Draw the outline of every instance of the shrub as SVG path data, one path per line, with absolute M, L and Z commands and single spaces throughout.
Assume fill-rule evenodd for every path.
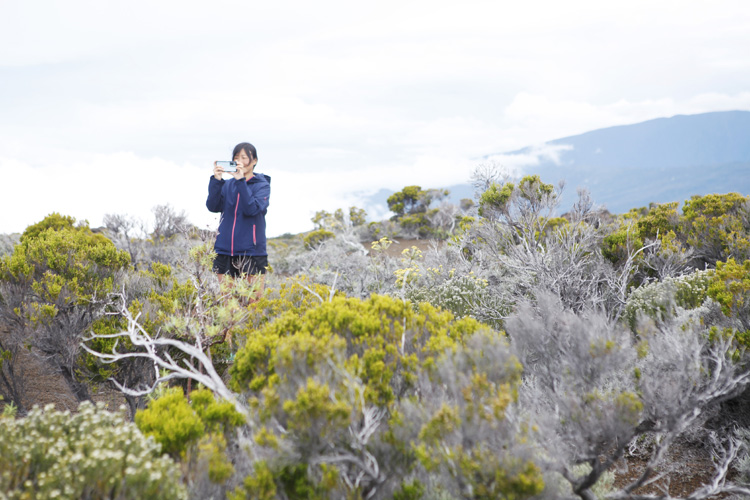
M 678 307 L 684 309 L 694 309 L 702 305 L 708 296 L 709 287 L 713 280 L 714 270 L 699 271 L 676 278 L 668 278 L 641 286 L 633 290 L 628 297 L 624 316 L 631 330 L 635 333 L 639 316 L 644 315 L 656 321 L 663 321 L 674 316 Z
M 718 262 L 713 278 L 708 289 L 708 295 L 721 304 L 723 313 L 728 316 L 740 316 L 747 315 L 750 305 L 750 260 L 746 260 L 741 264 L 737 263 L 734 259 L 730 259 L 726 262 Z M 745 326 L 750 329 L 750 324 Z
M 14 357 L 20 344 L 32 346 L 52 370 L 61 374 L 78 401 L 89 399 L 88 389 L 78 370 L 81 336 L 104 311 L 107 295 L 115 289 L 115 285 L 129 264 L 129 253 L 117 250 L 113 243 L 102 235 L 95 234 L 85 225 L 73 226 L 74 219 L 53 214 L 40 222 L 29 227 L 11 256 L 5 256 L 0 262 L 0 316 L 12 329 L 7 349 Z
M 367 300 L 338 297 L 297 314 L 286 313 L 253 333 L 238 353 L 232 372 L 232 386 L 234 390 L 246 393 L 259 418 L 259 428 L 254 430 L 255 456 L 263 457 L 238 495 L 246 494 L 251 498 L 266 498 L 256 490 L 262 487 L 270 499 L 281 492 L 289 498 L 343 497 L 353 492 L 363 496 L 377 491 L 379 499 L 401 487 L 416 459 L 412 451 L 403 448 L 403 441 L 387 439 L 387 429 L 399 421 L 389 419 L 403 401 L 423 393 L 417 388 L 423 377 L 436 376 L 445 353 L 461 347 L 467 337 L 484 332 L 482 339 L 496 339 L 502 336 L 470 318 L 457 320 L 450 314 L 423 303 L 416 312 L 410 303 L 384 296 L 373 296 Z M 488 401 L 496 396 L 499 405 L 512 392 L 510 388 L 494 381 L 487 388 Z M 486 363 L 494 364 L 499 361 L 488 353 Z M 505 377 L 503 369 L 491 376 Z M 500 405 L 495 408 L 499 414 L 505 409 Z M 439 461 L 448 457 L 435 457 Z
M 474 273 L 466 274 L 458 274 L 454 268 L 446 272 L 441 268 L 427 268 L 423 279 L 413 286 L 408 288 L 405 295 L 417 308 L 420 303 L 426 302 L 438 308 L 450 311 L 457 318 L 481 316 L 480 306 L 488 303 L 492 298 L 488 290 L 488 284 L 486 280 L 478 278 Z
M 190 393 L 191 399 L 189 403 L 180 387 L 174 387 L 166 390 L 145 409 L 136 413 L 135 420 L 137 426 L 147 436 L 153 437 L 161 446 L 163 450 L 174 458 L 182 461 L 185 480 L 190 483 L 201 480 L 201 472 L 207 472 L 208 479 L 215 483 L 223 483 L 234 474 L 234 468 L 227 454 L 227 441 L 234 429 L 244 423 L 244 419 L 234 408 L 232 404 L 224 401 L 217 401 L 211 392 L 205 389 L 199 389 Z
M 318 229 L 311 232 L 304 236 L 303 241 L 307 247 L 313 249 L 318 247 L 322 243 L 327 240 L 335 237 L 334 233 L 325 229 Z
M 347 368 L 357 374 L 367 386 L 365 397 L 369 401 L 387 405 L 415 380 L 417 363 L 421 362 L 430 364 L 442 350 L 461 341 L 462 336 L 486 327 L 470 318 L 455 321 L 452 314 L 438 310 L 428 304 L 422 304 L 418 312 L 414 312 L 410 304 L 388 297 L 375 295 L 366 300 L 338 297 L 308 310 L 301 316 L 287 312 L 248 338 L 245 346 L 237 353 L 236 362 L 231 371 L 233 388 L 239 391 L 249 388 L 254 392 L 276 383 L 275 370 L 277 363 L 290 364 L 298 354 L 302 354 L 307 364 L 312 365 L 318 360 L 333 355 L 335 350 L 345 348 Z
M 184 395 L 181 388 L 175 387 L 168 390 L 165 394 L 151 402 L 147 409 L 137 412 L 135 418 L 136 424 L 145 435 L 152 436 L 162 447 L 163 451 L 178 459 L 185 453 L 189 444 L 196 441 L 205 433 L 205 425 L 195 411 L 191 408 Z
M 104 410 L 102 403 L 96 406 L 84 401 L 76 413 L 54 411 L 50 405 L 43 410 L 36 407 L 23 419 L 0 418 L 0 489 L 8 499 L 35 498 L 39 499 L 58 498 L 71 500 L 84 498 L 137 499 L 186 499 L 188 494 L 179 480 L 179 469 L 168 457 L 160 455 L 160 446 L 152 439 L 144 437 L 134 424 L 126 422 L 122 413 L 112 413 Z
M 528 498 L 541 493 L 544 488 L 541 469 L 535 462 L 535 454 L 530 436 L 533 431 L 519 419 L 511 408 L 516 404 L 521 376 L 521 364 L 511 355 L 505 337 L 487 329 L 466 337 L 464 344 L 445 351 L 436 364 L 437 368 L 433 376 L 421 378 L 417 393 L 425 396 L 402 400 L 392 419 L 393 425 L 388 437 L 395 443 L 406 443 L 405 456 L 414 460 L 414 474 L 428 489 L 425 498 L 434 498 L 443 495 L 453 498 L 477 499 L 490 498 Z

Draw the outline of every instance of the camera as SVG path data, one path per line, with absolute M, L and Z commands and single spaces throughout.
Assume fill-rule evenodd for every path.
M 224 168 L 225 172 L 230 173 L 231 173 L 228 169 L 232 168 L 236 170 L 237 164 L 235 161 L 217 161 L 216 164 L 221 167 Z

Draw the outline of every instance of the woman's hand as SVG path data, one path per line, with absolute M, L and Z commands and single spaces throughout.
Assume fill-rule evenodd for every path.
M 220 180 L 222 179 L 222 174 L 224 173 L 224 169 L 215 162 L 214 161 L 214 165 L 213 174 L 215 179 Z
M 245 176 L 245 166 L 238 162 L 237 164 L 236 171 L 232 172 L 233 178 L 238 180 L 243 179 Z

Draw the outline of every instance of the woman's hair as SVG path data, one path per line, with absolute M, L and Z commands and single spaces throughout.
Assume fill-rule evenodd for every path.
M 258 159 L 257 154 L 256 148 L 252 144 L 245 142 L 235 145 L 232 155 L 232 161 L 243 149 L 247 155 L 252 159 Z

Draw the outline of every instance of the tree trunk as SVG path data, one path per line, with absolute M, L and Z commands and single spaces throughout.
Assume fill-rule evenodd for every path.
M 60 372 L 71 391 L 79 403 L 85 401 L 91 401 L 91 397 L 87 386 L 83 383 L 77 380 L 72 369 L 65 367 L 59 367 Z

